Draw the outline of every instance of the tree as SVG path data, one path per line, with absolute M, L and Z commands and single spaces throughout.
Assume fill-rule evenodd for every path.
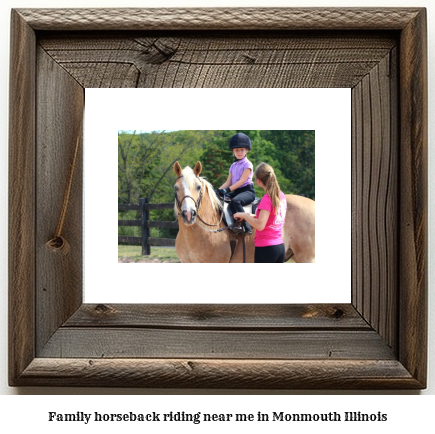
M 234 162 L 234 157 L 231 151 L 229 150 L 228 145 L 230 138 L 237 132 L 226 130 L 224 131 L 219 131 L 205 143 L 201 157 L 201 161 L 203 165 L 203 169 L 202 176 L 207 177 L 208 181 L 216 188 L 218 188 L 225 182 L 228 177 L 230 165 Z
M 269 140 L 273 142 L 277 151 L 277 158 L 281 170 L 284 177 L 292 182 L 294 193 L 304 195 L 315 200 L 315 130 L 275 130 L 264 132 L 264 136 Z
M 195 137 L 171 133 L 160 132 L 142 133 L 119 131 L 118 136 L 118 147 L 119 151 L 118 166 L 118 197 L 120 203 L 137 203 L 141 197 L 147 197 L 151 200 L 158 191 L 167 174 L 172 168 L 176 161 L 180 159 L 194 147 Z
M 153 134 L 148 138 L 142 134 L 138 134 L 134 130 L 133 133 L 121 131 L 118 134 L 118 199 L 119 203 L 130 203 L 137 202 L 139 192 L 144 182 L 147 182 L 148 176 L 154 167 L 159 156 L 158 152 L 162 133 Z

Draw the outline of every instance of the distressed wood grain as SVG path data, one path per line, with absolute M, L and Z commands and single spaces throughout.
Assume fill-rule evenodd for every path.
M 59 328 L 39 353 L 39 357 L 65 358 L 130 358 L 134 357 L 149 358 L 198 358 L 231 359 L 303 360 L 322 359 L 395 360 L 395 355 L 374 330 L 355 331 L 339 330 L 305 330 L 301 331 L 295 330 L 286 331 L 274 330 L 241 330 L 236 327 L 230 330 L 201 330 L 178 328 L 167 329 L 151 328 L 112 327 L 109 334 L 104 328 L 94 327 Z
M 400 127 L 401 164 L 400 195 L 402 210 L 400 217 L 399 238 L 402 247 L 399 251 L 400 271 L 400 314 L 399 337 L 400 341 L 399 358 L 408 368 L 413 375 L 426 379 L 427 335 L 427 227 L 427 191 L 428 187 L 427 168 L 428 161 L 427 152 L 427 109 L 428 105 L 427 74 L 427 42 L 426 13 L 424 9 L 416 19 L 412 21 L 402 33 L 400 59 L 401 64 L 400 83 L 401 92 L 400 101 L 401 118 Z
M 421 13 L 421 8 L 333 8 L 188 8 L 163 8 L 143 9 L 131 8 L 107 9 L 103 8 L 97 9 L 17 9 L 18 13 L 36 30 L 51 30 L 55 28 L 60 31 L 77 30 L 119 31 L 124 30 L 148 30 L 165 28 L 165 30 L 226 30 L 231 29 L 244 30 L 299 30 L 303 29 L 328 30 L 369 29 L 400 30 L 404 28 Z
M 280 331 L 299 330 L 370 330 L 371 328 L 352 305 L 316 304 L 300 305 L 272 304 L 268 305 L 258 304 L 237 304 L 233 305 L 225 304 L 197 304 L 193 305 L 179 304 L 84 304 L 65 322 L 64 327 L 88 327 L 95 324 L 101 327 L 129 327 L 158 328 L 163 329 L 176 328 L 190 330 L 196 329 L 207 330 L 275 330 Z
M 82 136 L 82 122 L 84 107 L 84 90 L 78 83 L 47 55 L 45 51 L 38 47 L 37 54 L 37 124 L 36 187 L 35 205 L 36 215 L 36 261 L 38 265 L 36 271 L 36 314 L 37 328 L 36 332 L 37 352 L 41 349 L 50 337 L 73 313 L 81 305 L 83 281 L 82 269 L 83 231 L 82 219 L 83 209 L 82 194 L 83 190 L 82 147 L 80 145 L 79 161 L 75 168 L 70 196 L 68 202 L 63 235 L 71 247 L 67 256 L 61 253 L 55 254 L 46 248 L 45 243 L 54 236 L 63 205 L 63 199 L 72 163 L 76 140 Z M 49 316 L 45 312 L 53 312 Z
M 53 37 L 42 37 L 39 42 L 49 55 L 67 71 L 84 87 L 113 87 L 214 88 L 218 87 L 233 88 L 272 88 L 353 87 L 381 61 L 397 43 L 397 38 L 380 34 L 361 35 L 350 32 L 342 34 L 326 33 L 275 33 L 263 35 L 227 31 L 224 36 L 220 34 L 208 34 L 199 38 L 194 36 L 167 36 L 163 34 L 155 34 L 145 37 L 141 34 L 133 34 L 123 37 L 113 35 L 105 36 L 82 35 L 78 39 L 72 34 Z
M 394 349 L 397 345 L 397 313 L 393 307 L 394 303 L 397 299 L 397 288 L 398 260 L 397 251 L 398 223 L 396 218 L 399 208 L 398 176 L 400 171 L 397 146 L 398 126 L 398 110 L 391 102 L 397 100 L 398 86 L 397 72 L 390 67 L 397 64 L 397 51 L 395 47 L 352 89 L 352 108 L 353 112 L 352 139 L 353 147 L 352 162 L 352 248 L 353 266 L 356 271 L 352 282 L 354 305 L 362 315 Z
M 10 293 L 9 381 L 11 385 L 146 387 L 311 388 L 425 388 L 427 372 L 427 118 L 426 11 L 421 8 L 345 8 L 219 9 L 22 9 L 12 11 L 10 152 Z M 81 160 L 65 229 L 72 246 L 70 255 L 51 257 L 42 247 L 54 230 L 74 146 L 74 135 L 81 129 L 85 87 L 348 87 L 352 89 L 352 289 L 352 305 L 208 305 L 82 305 Z
M 288 361 L 272 360 L 267 363 L 261 360 L 151 359 L 69 359 L 65 358 L 53 359 L 35 358 L 23 373 L 20 383 L 34 386 L 50 384 L 57 386 L 142 387 L 179 388 L 265 389 L 290 389 L 296 387 L 303 389 L 355 389 L 355 382 L 360 388 L 375 389 L 389 388 L 394 389 L 418 389 L 422 385 L 413 378 L 399 362 L 388 360 L 342 360 L 337 370 L 337 360 L 320 360 Z
M 35 302 L 33 289 L 35 276 L 35 229 L 34 225 L 35 213 L 34 203 L 35 189 L 35 139 L 36 111 L 35 107 L 36 91 L 33 78 L 35 74 L 36 42 L 34 33 L 27 23 L 14 13 L 11 20 L 11 40 L 9 140 L 10 144 L 9 159 L 9 214 L 14 217 L 9 219 L 9 254 L 8 258 L 9 286 L 9 321 L 9 380 L 16 378 L 31 361 L 35 355 Z

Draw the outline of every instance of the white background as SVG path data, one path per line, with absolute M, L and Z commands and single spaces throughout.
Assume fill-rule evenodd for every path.
M 319 395 L 326 394 L 332 396 L 295 396 L 312 393 L 303 391 L 263 392 L 259 391 L 161 390 L 62 388 L 8 388 L 7 382 L 7 181 L 8 94 L 9 16 L 11 7 L 94 7 L 199 6 L 204 5 L 205 1 L 185 0 L 181 1 L 171 0 L 156 1 L 132 0 L 71 0 L 62 3 L 54 0 L 28 1 L 3 0 L 0 5 L 0 57 L 0 120 L 1 124 L 0 135 L 0 301 L 1 305 L 0 318 L 0 393 L 5 394 L 0 399 L 0 423 L 2 428 L 10 423 L 9 429 L 45 430 L 43 432 L 77 432 L 83 425 L 47 425 L 47 411 L 97 411 L 103 408 L 107 411 L 151 410 L 156 407 L 174 411 L 194 408 L 198 411 L 224 412 L 229 408 L 242 412 L 272 409 L 278 411 L 349 411 L 388 411 L 390 415 L 388 424 L 357 424 L 348 426 L 355 432 L 395 432 L 424 431 L 433 425 L 432 415 L 434 406 L 435 376 L 434 326 L 433 315 L 435 308 L 433 293 L 434 268 L 431 262 L 435 245 L 434 233 L 429 226 L 429 276 L 429 387 L 424 391 L 400 391 L 396 392 L 374 391 L 365 392 L 317 391 Z M 391 7 L 424 6 L 428 8 L 429 40 L 429 140 L 432 135 L 435 124 L 433 101 L 435 85 L 432 75 L 434 64 L 434 36 L 435 8 L 433 1 L 414 1 L 410 0 L 380 1 L 361 0 L 351 4 L 357 6 Z M 315 1 L 249 0 L 227 0 L 221 1 L 209 0 L 206 6 L 278 6 L 319 7 L 330 6 L 349 7 L 349 1 L 319 0 Z M 90 394 L 114 394 L 128 395 L 189 394 L 185 397 L 127 396 L 117 400 L 109 396 L 96 398 Z M 275 431 L 288 433 L 296 428 L 316 428 L 316 425 L 286 425 L 272 427 Z M 118 432 L 125 429 L 128 425 L 113 424 L 104 426 L 105 432 Z M 430 220 L 433 220 L 434 191 L 431 187 L 429 201 Z M 320 428 L 325 432 L 337 432 L 337 425 L 324 423 Z M 193 431 L 192 424 L 170 426 L 180 431 Z M 145 432 L 147 427 L 139 426 L 129 428 L 129 432 Z M 430 156 L 429 163 L 431 172 L 433 168 L 433 145 L 430 141 Z M 194 396 L 200 394 L 212 395 L 216 393 L 227 393 L 234 396 Z M 270 424 L 266 427 L 255 424 L 251 429 L 271 429 Z M 262 396 L 238 397 L 241 392 Z M 222 424 L 212 429 L 222 431 Z M 10 395 L 38 395 L 45 396 L 5 396 Z M 95 424 L 88 427 L 95 433 Z M 435 178 L 430 173 L 430 184 Z M 57 394 L 68 395 L 60 399 Z M 419 397 L 418 394 L 431 396 Z M 386 394 L 399 396 L 382 396 Z
M 351 296 L 351 89 L 87 89 L 85 116 L 85 181 L 84 185 L 85 203 L 85 301 L 89 303 L 284 303 L 348 303 Z M 292 264 L 278 269 L 275 264 L 171 264 L 117 263 L 117 248 L 118 130 L 152 130 L 184 130 L 253 129 L 268 130 L 285 129 L 315 130 L 316 166 L 316 264 Z M 243 109 L 227 103 L 235 99 L 244 102 Z M 95 243 L 93 234 L 109 234 Z M 101 203 L 106 204 L 104 214 L 108 218 L 101 219 Z M 102 152 L 105 160 L 101 165 Z

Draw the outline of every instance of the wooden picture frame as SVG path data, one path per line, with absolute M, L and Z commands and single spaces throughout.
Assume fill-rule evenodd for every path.
M 426 388 L 427 354 L 427 79 L 426 9 L 422 8 L 398 8 L 218 9 L 21 9 L 12 11 L 10 88 L 9 311 L 9 381 L 12 386 L 75 386 L 292 389 L 415 389 Z M 70 245 L 69 254 L 53 253 L 44 244 L 55 234 L 77 142 L 81 143 L 85 87 L 347 87 L 352 89 L 352 302 L 348 304 L 304 305 L 90 305 L 82 304 L 82 161 L 79 149 L 63 232 Z

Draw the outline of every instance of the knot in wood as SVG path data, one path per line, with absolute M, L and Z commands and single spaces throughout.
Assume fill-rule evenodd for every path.
M 68 242 L 64 237 L 60 236 L 56 236 L 49 240 L 45 243 L 45 247 L 50 251 L 54 253 L 61 253 L 65 255 L 67 255 L 68 254 L 70 250 L 70 246 Z
M 332 315 L 333 317 L 337 319 L 341 319 L 345 314 L 343 310 L 339 308 L 337 309 L 335 309 Z
M 100 314 L 105 314 L 114 313 L 115 311 L 115 309 L 103 304 L 99 304 L 95 307 L 94 311 L 95 313 Z

